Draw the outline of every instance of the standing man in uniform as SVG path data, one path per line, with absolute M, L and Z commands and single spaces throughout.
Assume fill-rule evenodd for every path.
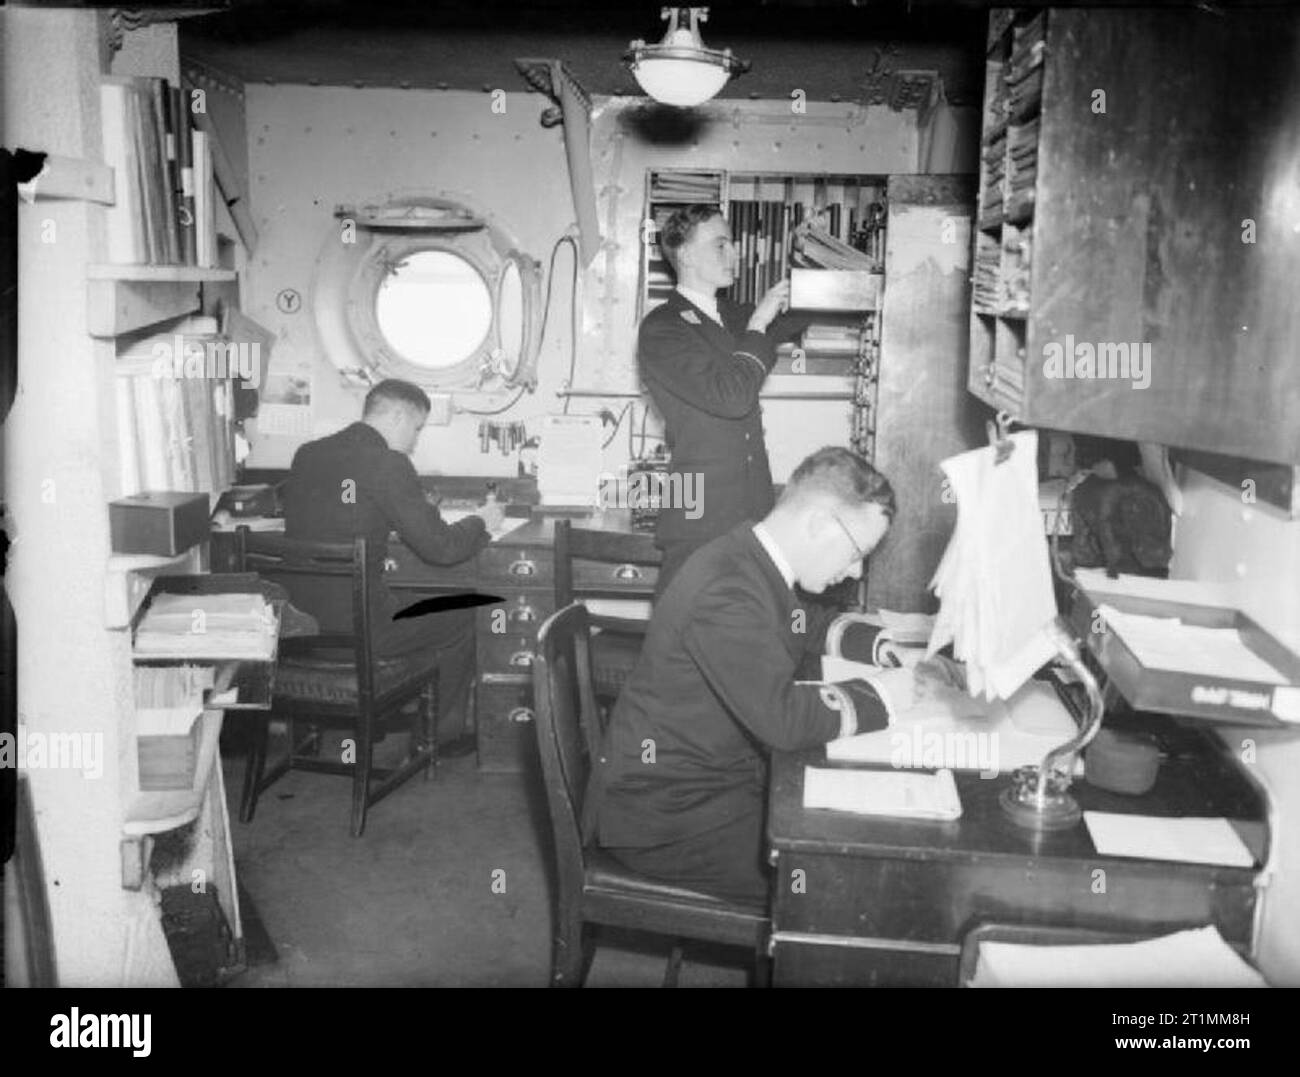
M 642 376 L 665 423 L 665 435 L 671 458 L 669 491 L 692 491 L 694 504 L 668 503 L 659 511 L 655 544 L 664 552 L 657 593 L 661 593 L 692 552 L 745 520 L 760 521 L 772 509 L 774 498 L 758 394 L 775 361 L 776 342 L 786 335 L 772 325 L 789 304 L 789 284 L 782 282 L 769 289 L 756 306 L 738 305 L 716 294 L 735 280 L 736 254 L 729 229 L 717 205 L 692 205 L 672 213 L 660 233 L 660 247 L 677 274 L 677 287 L 666 302 L 646 316 L 639 330 L 638 357 Z

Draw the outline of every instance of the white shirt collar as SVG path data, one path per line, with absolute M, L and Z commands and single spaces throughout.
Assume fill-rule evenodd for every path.
M 788 587 L 793 591 L 794 585 L 794 571 L 778 545 L 774 539 L 761 523 L 756 523 L 753 527 L 753 533 L 773 561 Z
M 718 324 L 722 324 L 718 306 L 716 294 L 712 296 L 707 296 L 703 293 L 678 285 L 676 290 L 698 308 L 708 315 Z

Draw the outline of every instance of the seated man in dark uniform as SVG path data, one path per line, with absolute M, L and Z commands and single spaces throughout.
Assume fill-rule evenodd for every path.
M 855 659 L 867 656 L 876 633 L 859 614 L 832 615 L 797 599 L 795 584 L 816 595 L 843 578 L 861 576 L 863 561 L 884 535 L 895 510 L 894 491 L 866 460 L 843 448 L 825 448 L 804 460 L 792 475 L 778 503 L 760 524 L 744 523 L 692 554 L 656 605 L 641 656 L 614 709 L 593 771 L 584 813 L 585 834 L 634 871 L 706 892 L 765 905 L 769 886 L 762 861 L 767 751 L 811 748 L 838 737 L 884 728 L 912 700 L 894 700 L 900 683 L 889 675 L 831 686 L 796 681 L 801 665 L 827 648 Z
M 473 739 L 464 734 L 469 692 L 474 670 L 474 612 L 455 610 L 394 621 L 392 614 L 411 602 L 398 599 L 385 584 L 382 573 L 390 530 L 397 533 L 405 545 L 429 564 L 448 565 L 466 561 L 489 542 L 489 528 L 499 525 L 505 510 L 499 505 L 488 504 L 482 513 L 449 525 L 426 499 L 410 457 L 430 409 L 430 400 L 418 386 L 399 380 L 384 380 L 375 385 L 367 394 L 361 420 L 330 436 L 304 444 L 297 450 L 283 493 L 287 538 L 323 542 L 349 542 L 356 537 L 367 538 L 367 555 L 374 581 L 372 618 L 377 656 L 395 656 L 417 651 L 437 653 L 440 677 L 438 738 L 442 755 L 463 755 L 473 750 Z M 290 588 L 294 602 L 317 618 L 323 631 L 351 629 L 352 599 L 349 581 L 313 581 Z

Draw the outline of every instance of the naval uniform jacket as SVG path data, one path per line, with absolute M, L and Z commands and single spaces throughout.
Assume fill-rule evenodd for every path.
M 699 511 L 697 518 L 689 518 L 684 504 L 665 504 L 658 514 L 655 544 L 662 549 L 678 541 L 699 545 L 723 534 L 744 520 L 761 520 L 774 505 L 773 487 L 760 412 L 759 392 L 775 361 L 776 330 L 766 334 L 745 328 L 754 308 L 718 297 L 721 326 L 675 289 L 667 300 L 644 318 L 639 329 L 638 358 L 642 379 L 664 420 L 671 476 L 691 475 L 692 486 L 679 486 L 680 478 L 672 478 L 669 490 L 694 491 Z
M 379 651 L 386 651 L 386 637 L 411 622 L 392 622 L 393 612 L 410 602 L 399 602 L 383 579 L 382 566 L 387 554 L 389 532 L 395 532 L 418 557 L 432 564 L 449 565 L 469 559 L 490 540 L 482 519 L 474 515 L 449 525 L 426 499 L 410 457 L 389 448 L 381 433 L 364 422 L 356 422 L 336 433 L 304 444 L 296 451 L 283 492 L 287 538 L 309 541 L 347 543 L 360 536 L 367 540 L 367 557 L 372 583 L 372 619 Z M 316 616 L 325 631 L 350 630 L 352 623 L 351 580 L 288 580 L 294 603 Z
M 705 834 L 749 811 L 761 810 L 766 787 L 767 750 L 795 750 L 814 747 L 842 735 L 845 701 L 816 683 L 796 683 L 796 672 L 809 654 L 820 654 L 830 635 L 841 641 L 857 616 L 849 613 L 833 620 L 795 617 L 801 603 L 747 523 L 695 551 L 656 605 L 640 658 L 619 696 L 593 768 L 584 807 L 584 837 L 609 847 L 643 847 L 663 845 Z M 857 698 L 854 721 L 859 731 L 887 726 L 889 714 L 871 692 Z M 870 628 L 854 645 L 867 650 L 876 630 Z

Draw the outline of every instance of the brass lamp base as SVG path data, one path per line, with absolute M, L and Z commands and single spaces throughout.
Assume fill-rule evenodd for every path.
M 1004 813 L 1020 827 L 1042 830 L 1060 830 L 1074 827 L 1081 818 L 1081 810 L 1076 800 L 1068 791 L 1070 781 L 1068 776 L 1057 772 L 1050 772 L 1040 794 L 1039 767 L 1028 766 L 1017 769 L 1012 776 L 1012 785 L 1003 791 L 999 798 L 999 803 Z

